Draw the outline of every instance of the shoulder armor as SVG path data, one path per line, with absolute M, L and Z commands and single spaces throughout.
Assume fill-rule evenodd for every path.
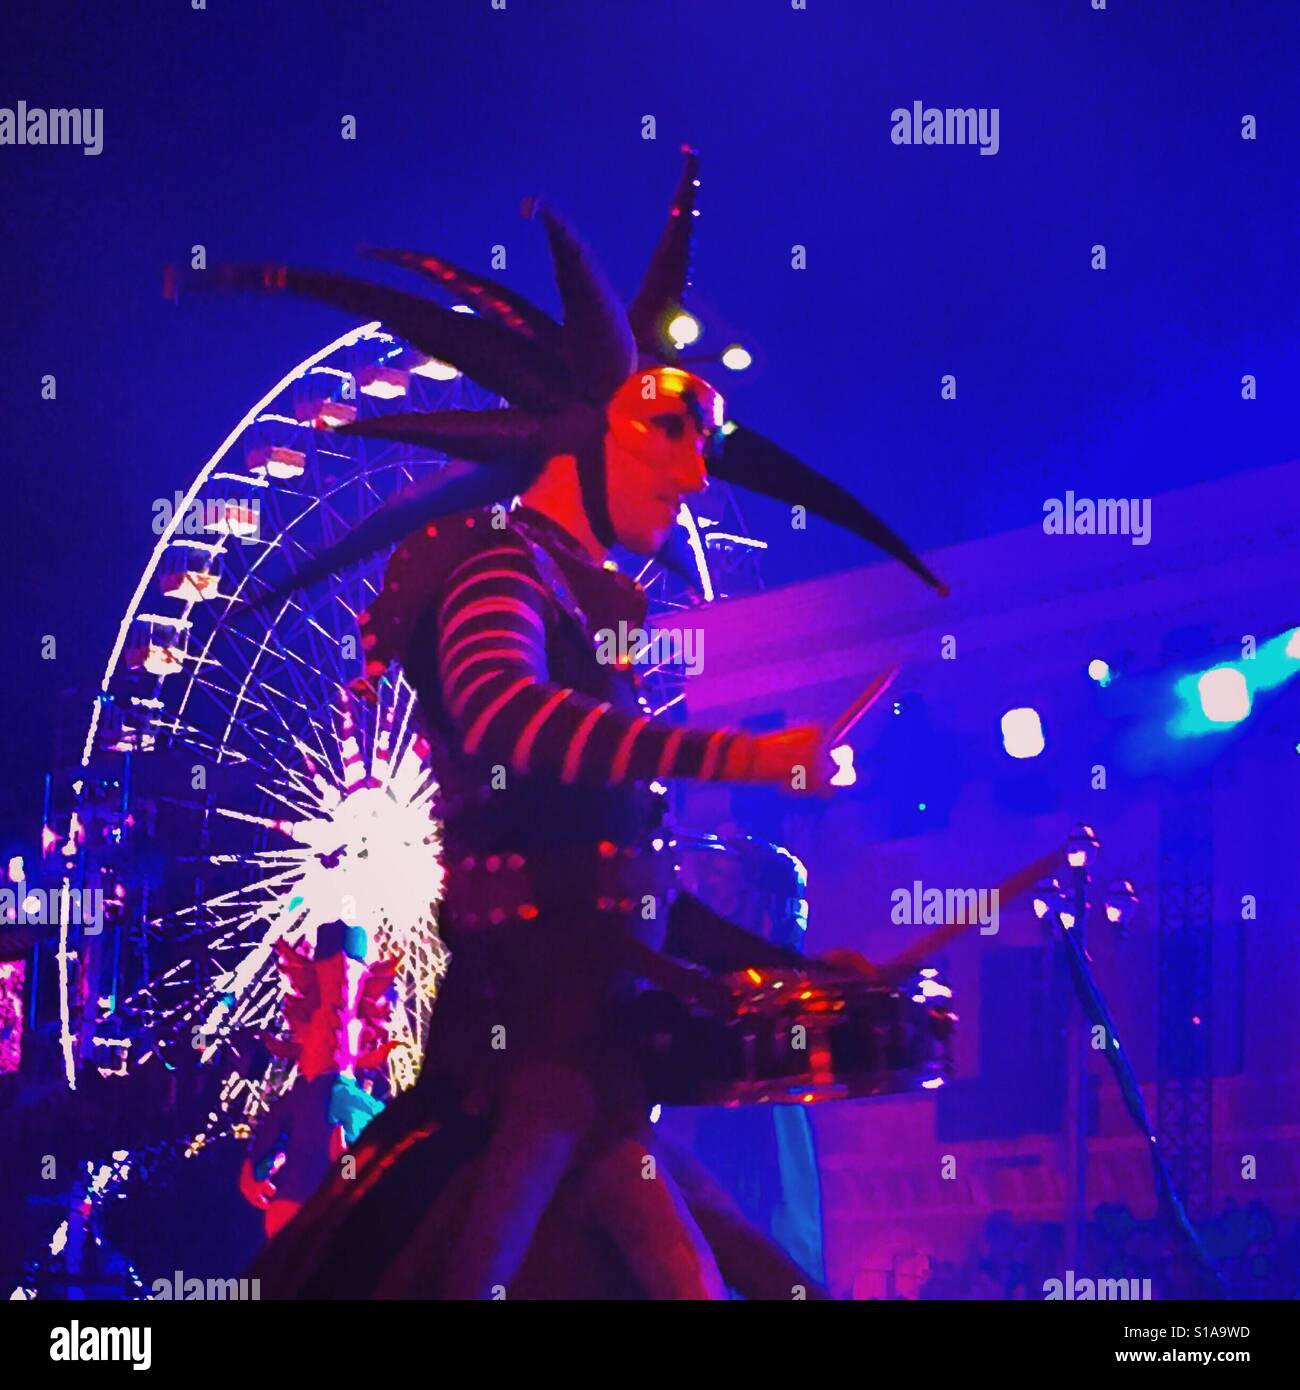
M 404 661 L 408 643 L 421 618 L 440 597 L 452 572 L 478 551 L 505 544 L 516 545 L 526 554 L 527 548 L 508 526 L 492 523 L 502 514 L 494 508 L 483 508 L 442 517 L 408 536 L 395 550 L 387 563 L 383 586 L 370 608 L 359 616 L 367 679 L 382 676 L 392 661 Z

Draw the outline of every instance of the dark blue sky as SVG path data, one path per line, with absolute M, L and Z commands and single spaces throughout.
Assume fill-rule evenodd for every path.
M 4 19 L 0 103 L 104 108 L 104 152 L 0 147 L 0 301 L 5 305 L 0 436 L 10 495 L 3 550 L 10 702 L 1 821 L 36 815 L 54 690 L 96 676 L 151 545 L 151 501 L 186 486 L 231 425 L 283 371 L 346 326 L 329 311 L 291 302 L 162 301 L 159 268 L 201 241 L 212 259 L 276 258 L 354 269 L 357 242 L 420 246 L 484 269 L 493 243 L 508 246 L 508 282 L 553 304 L 540 234 L 517 218 L 519 197 L 542 189 L 574 216 L 622 289 L 634 288 L 677 172 L 677 145 L 694 141 L 705 157 L 695 279 L 700 300 L 763 351 L 763 372 L 732 391 L 735 411 L 851 486 L 921 549 L 1038 520 L 1044 498 L 1065 491 L 1134 496 L 1295 455 L 1300 291 L 1296 241 L 1300 5 L 1293 0 L 1090 6 L 1089 0 L 810 0 L 804 13 L 782 0 L 509 0 L 504 14 L 484 0 L 390 0 L 383 4 L 213 0 L 197 14 L 185 0 L 99 5 L 11 0 Z M 1000 108 L 1001 152 L 892 146 L 889 112 L 914 102 Z M 776 582 L 865 561 L 863 548 L 820 529 L 813 544 L 784 532 L 767 571 Z M 1258 374 L 1261 399 L 1239 400 L 1241 373 Z M 1089 270 L 1092 243 L 1107 245 L 1109 270 Z M 38 399 L 42 374 L 58 376 L 58 401 Z M 957 374 L 958 401 L 939 400 L 943 373 Z M 792 244 L 808 246 L 808 270 L 790 269 Z M 58 661 L 40 661 L 39 640 L 58 637 Z M 1242 114 L 1257 116 L 1259 140 L 1240 139 Z M 358 140 L 339 139 L 344 114 L 357 117 Z M 751 519 L 762 532 L 780 519 L 756 506 Z M 644 115 L 656 116 L 658 141 L 641 140 Z

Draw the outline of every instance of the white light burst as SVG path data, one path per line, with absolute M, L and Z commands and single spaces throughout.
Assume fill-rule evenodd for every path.
M 275 943 L 313 946 L 319 926 L 339 920 L 367 929 L 369 961 L 400 956 L 390 1036 L 397 1044 L 387 1062 L 393 1091 L 409 1088 L 417 1077 L 438 982 L 448 957 L 437 934 L 436 913 L 442 889 L 440 828 L 431 810 L 436 785 L 426 762 L 426 743 L 411 727 L 414 695 L 402 678 L 381 683 L 378 702 L 372 706 L 340 688 L 326 717 L 314 720 L 315 745 L 295 738 L 296 761 L 285 760 L 259 790 L 286 814 L 273 818 L 226 806 L 215 807 L 216 816 L 260 831 L 258 847 L 210 854 L 213 866 L 243 868 L 242 885 L 187 906 L 155 924 L 161 936 L 204 935 L 201 923 L 218 927 L 196 950 L 126 1001 L 126 1010 L 143 1016 L 145 1037 L 139 1062 L 156 1050 L 167 1061 L 176 1046 L 194 1047 L 204 1065 L 238 1055 L 253 1034 L 282 1032 L 283 980 L 276 960 Z M 260 1077 L 245 1074 L 237 1064 L 222 1092 L 213 1125 L 238 1113 L 253 1117 L 292 1081 L 271 1063 Z

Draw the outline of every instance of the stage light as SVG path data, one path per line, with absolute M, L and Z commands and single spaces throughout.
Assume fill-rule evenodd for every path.
M 1113 678 L 1113 673 L 1107 662 L 1098 658 L 1090 661 L 1087 669 L 1089 677 L 1095 682 L 1103 687 L 1107 686 Z
M 1075 827 L 1067 843 L 1067 860 L 1072 868 L 1084 868 L 1095 861 L 1101 845 L 1090 825 L 1080 824 Z
M 1246 718 L 1251 710 L 1250 690 L 1243 672 L 1235 666 L 1222 666 L 1206 672 L 1196 682 L 1203 717 L 1212 724 L 1235 724 Z
M 829 785 L 836 787 L 846 787 L 854 785 L 857 779 L 853 763 L 853 750 L 848 744 L 842 744 L 830 750 L 830 756 L 837 768 L 830 780 Z
M 1036 710 L 1030 707 L 1018 707 L 1005 712 L 1001 720 L 1002 741 L 1006 752 L 1013 758 L 1026 759 L 1038 756 L 1046 746 L 1040 718 Z
M 691 315 L 684 312 L 680 312 L 672 318 L 667 326 L 667 334 L 679 348 L 693 344 L 700 337 L 701 327 L 698 321 Z
M 1122 932 L 1133 916 L 1140 901 L 1132 883 L 1127 880 L 1116 880 L 1107 891 L 1104 907 L 1107 919 Z
M 723 365 L 733 371 L 742 371 L 748 369 L 752 364 L 752 355 L 741 345 L 732 345 L 723 352 L 721 359 Z
M 1051 910 L 1052 903 L 1061 901 L 1061 885 L 1053 878 L 1044 878 L 1043 883 L 1038 884 L 1033 893 L 1033 915 L 1041 921 Z
M 1166 727 L 1172 738 L 1185 738 L 1223 731 L 1240 723 L 1251 713 L 1256 694 L 1278 688 L 1300 675 L 1300 628 L 1292 628 L 1262 643 L 1253 654 L 1231 662 L 1223 662 L 1208 670 L 1183 676 L 1176 681 L 1174 689 L 1181 704 L 1179 711 Z

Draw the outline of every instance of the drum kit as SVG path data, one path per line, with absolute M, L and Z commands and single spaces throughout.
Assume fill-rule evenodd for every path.
M 647 1008 L 643 1036 L 646 1075 L 652 1100 L 670 1106 L 732 1106 L 769 1103 L 806 1104 L 941 1087 L 952 1074 L 952 1039 L 958 1017 L 951 1007 L 951 991 L 930 971 L 895 986 L 876 986 L 855 977 L 819 978 L 805 972 L 750 969 L 727 977 L 736 1003 L 726 1016 L 685 1009 L 663 995 Z
M 869 977 L 813 960 L 792 965 L 758 966 L 724 975 L 732 1005 L 724 1012 L 690 1008 L 669 994 L 650 990 L 636 1000 L 634 1025 L 640 1037 L 649 1094 L 659 1103 L 671 1106 L 734 1106 L 756 1104 L 805 1104 L 940 1088 L 952 1077 L 954 1035 L 958 1019 L 950 989 L 926 961 L 969 928 L 963 920 L 939 925 Z M 752 838 L 678 834 L 673 844 L 680 884 L 736 925 L 787 950 L 794 960 L 807 926 L 806 875 L 800 862 L 784 848 Z M 1030 889 L 1060 862 L 1058 850 L 1021 867 L 995 890 L 1004 905 Z
M 955 1014 L 951 992 L 933 968 L 911 969 L 877 982 L 815 962 L 797 967 L 756 966 L 724 975 L 733 1002 L 726 1014 L 688 1007 L 666 992 L 649 991 L 638 998 L 635 1025 L 641 1038 L 648 1089 L 653 1101 L 670 1106 L 734 1106 L 758 1104 L 807 1104 L 941 1087 L 952 1075 Z M 798 860 L 781 847 L 748 837 L 679 834 L 674 845 L 681 883 L 737 925 L 782 946 L 801 946 L 807 915 L 804 872 Z

